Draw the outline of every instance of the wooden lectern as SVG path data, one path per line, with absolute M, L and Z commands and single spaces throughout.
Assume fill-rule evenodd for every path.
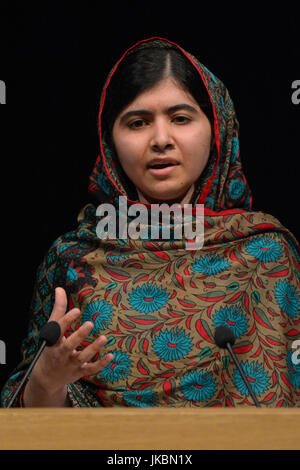
M 283 409 L 265 408 L 244 408 L 195 409 L 133 408 L 56 408 L 0 409 L 0 450 L 151 450 L 279 450 L 300 450 L 300 408 Z

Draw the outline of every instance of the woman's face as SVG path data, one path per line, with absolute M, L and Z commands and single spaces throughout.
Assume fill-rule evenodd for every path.
M 137 96 L 118 116 L 113 127 L 113 141 L 121 164 L 125 172 L 137 189 L 140 201 L 147 203 L 159 203 L 166 202 L 170 204 L 176 202 L 182 205 L 190 202 L 194 189 L 194 184 L 204 169 L 209 157 L 211 137 L 211 127 L 208 119 L 192 96 L 177 84 L 173 78 L 165 78 L 155 86 Z

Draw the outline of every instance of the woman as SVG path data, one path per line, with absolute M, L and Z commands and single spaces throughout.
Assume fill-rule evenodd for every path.
M 110 203 L 116 207 L 118 220 L 125 215 L 118 211 L 119 197 L 125 197 L 129 209 L 140 203 L 150 211 L 151 205 L 165 203 L 183 208 L 188 204 L 193 205 L 191 225 L 197 222 L 196 206 L 204 204 L 204 243 L 202 249 L 187 249 L 186 238 L 174 236 L 172 218 L 170 236 L 130 238 L 119 235 L 105 239 L 98 236 L 99 213 L 95 204 L 89 204 L 80 211 L 77 229 L 58 238 L 51 247 L 38 270 L 36 286 L 31 306 L 31 319 L 27 337 L 22 344 L 23 360 L 9 379 L 2 392 L 3 407 L 7 405 L 38 348 L 40 328 L 50 319 L 60 323 L 62 334 L 56 346 L 45 349 L 13 406 L 166 406 L 175 407 L 254 406 L 248 390 L 228 352 L 215 344 L 214 334 L 217 326 L 227 326 L 235 337 L 234 349 L 252 389 L 261 405 L 273 407 L 300 405 L 300 368 L 295 359 L 293 343 L 300 336 L 299 265 L 299 245 L 293 234 L 271 215 L 252 211 L 252 196 L 241 167 L 237 121 L 232 101 L 224 84 L 194 57 L 173 42 L 159 38 L 150 38 L 136 44 L 125 53 L 110 73 L 102 93 L 99 117 L 100 153 L 91 176 L 89 190 L 99 204 Z M 159 221 L 159 236 L 163 227 Z

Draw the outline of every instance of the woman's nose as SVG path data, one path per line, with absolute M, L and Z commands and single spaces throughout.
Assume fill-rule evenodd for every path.
M 174 147 L 174 141 L 170 131 L 170 129 L 167 123 L 159 122 L 161 123 L 156 123 L 153 127 L 153 132 L 151 138 L 151 149 L 155 151 L 159 151 L 161 152 Z

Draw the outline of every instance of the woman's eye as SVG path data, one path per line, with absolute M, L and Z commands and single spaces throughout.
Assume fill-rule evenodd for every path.
M 172 119 L 179 123 L 182 124 L 180 123 L 184 124 L 191 121 L 191 119 L 185 116 L 177 116 Z
M 147 125 L 147 121 L 146 121 L 143 119 L 136 119 L 128 124 L 128 127 L 131 129 L 138 129 L 143 127 Z M 179 115 L 181 116 L 176 116 L 172 118 L 172 121 L 177 123 L 180 124 L 185 124 L 191 121 L 191 119 L 186 116 L 183 116 Z
M 135 129 L 143 127 L 143 126 L 145 123 L 145 121 L 141 119 L 137 119 L 139 120 L 136 120 L 128 124 L 128 127 L 131 128 Z

